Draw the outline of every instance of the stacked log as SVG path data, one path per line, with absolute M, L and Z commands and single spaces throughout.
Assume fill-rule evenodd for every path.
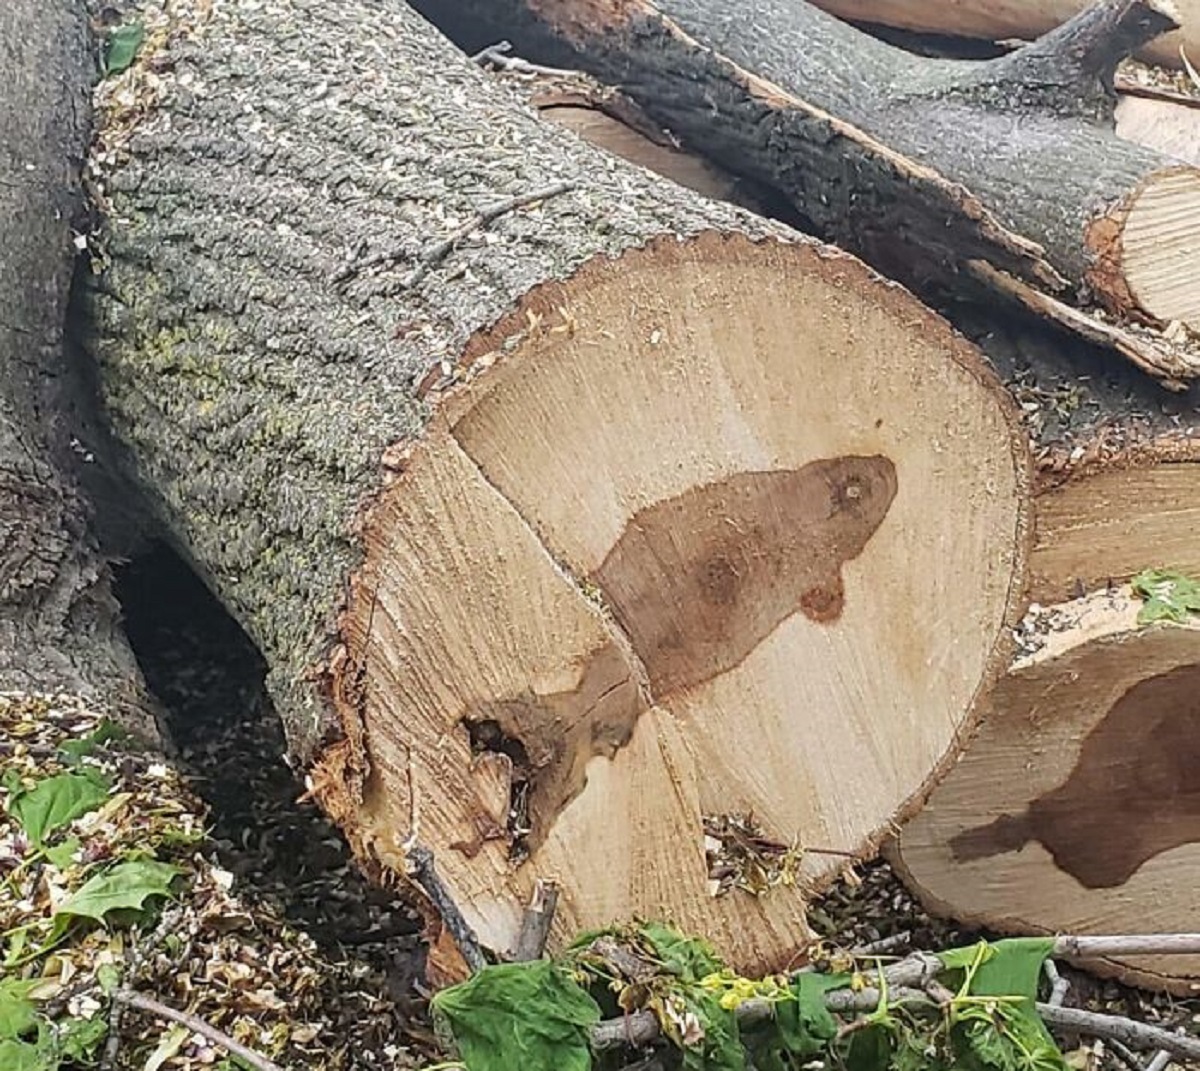
M 1034 360 L 1009 382 L 1019 401 L 1029 392 L 1090 411 L 1077 428 L 1032 436 L 1041 459 L 1033 504 L 1036 522 L 1029 581 L 1022 594 L 1035 608 L 1021 630 L 1022 649 L 1007 675 L 982 697 L 982 726 L 959 765 L 936 788 L 928 806 L 909 822 L 895 852 L 896 862 L 929 906 L 968 921 L 1017 932 L 1135 932 L 1189 928 L 1200 841 L 1192 740 L 1200 727 L 1188 697 L 1200 654 L 1195 628 L 1140 624 L 1128 580 L 1149 566 L 1167 566 L 1200 574 L 1193 524 L 1200 502 L 1193 401 L 1170 405 L 1141 386 L 1094 389 L 1094 369 Z M 722 103 L 704 119 L 689 110 L 679 71 L 705 72 L 695 81 L 710 92 L 714 81 L 735 96 L 737 84 L 757 90 L 758 114 L 780 105 L 775 89 L 799 85 L 800 75 L 783 75 L 773 49 L 795 32 L 804 4 L 765 12 L 770 32 L 757 19 L 724 19 L 706 4 L 630 5 L 584 18 L 570 3 L 515 3 L 513 18 L 534 54 L 586 67 L 629 91 L 643 108 L 699 147 L 707 129 L 706 148 L 728 165 L 736 162 L 720 148 L 745 132 L 746 121 Z M 1200 973 L 1196 960 L 1128 956 L 1101 965 L 1126 978 L 1189 992 Z M 422 7 L 446 26 L 474 4 L 429 2 Z M 974 272 L 1000 284 L 1015 280 L 994 255 Z M 1103 128 L 1085 124 L 1096 144 L 1112 145 L 1112 114 L 1107 112 Z M 805 68 L 810 98 L 837 79 Z M 1102 4 L 1112 30 L 1137 5 Z M 1071 38 L 1064 32 L 1026 54 L 1044 57 Z M 1050 313 L 1049 304 L 1020 287 L 1025 305 Z M 791 191 L 774 167 L 750 169 Z M 1137 140 L 1171 149 L 1143 125 Z M 943 159 L 953 138 L 936 138 Z M 1102 341 L 1105 328 L 1078 332 Z M 752 82 L 766 70 L 774 85 Z M 1194 259 L 1195 236 L 1183 248 Z M 796 63 L 813 63 L 811 48 Z M 893 75 L 875 80 L 896 87 Z
M 543 123 L 402 4 L 242 1 L 202 9 L 199 22 L 150 28 L 156 47 L 110 88 L 114 107 L 93 164 L 110 223 L 90 300 L 98 388 L 130 478 L 147 492 L 157 520 L 260 646 L 295 760 L 307 766 L 314 791 L 376 871 L 404 876 L 412 848 L 432 849 L 441 881 L 489 949 L 512 949 L 526 899 L 539 878 L 560 885 L 552 948 L 581 929 L 635 916 L 674 918 L 747 970 L 783 965 L 805 941 L 804 900 L 914 808 L 972 727 L 975 696 L 1002 668 L 1025 577 L 1028 449 L 1011 399 L 977 352 L 913 297 L 846 254 L 648 176 Z M 116 106 L 131 98 L 145 110 L 131 126 Z
M 968 0 L 944 3 L 933 0 L 816 0 L 817 6 L 844 19 L 930 33 L 990 40 L 1032 39 L 1066 22 L 1085 7 L 1086 0 Z M 1200 5 L 1194 0 L 1172 0 L 1155 6 L 1173 9 L 1173 16 L 1180 24 L 1180 30 L 1146 43 L 1138 54 L 1150 61 L 1176 67 L 1182 64 L 1181 51 L 1193 60 L 1200 55 Z
M 0 36 L 6 43 L 6 103 L 0 110 L 0 145 L 10 150 L 0 167 L 0 219 L 4 223 L 5 247 L 0 260 L 0 522 L 0 696 L 76 693 L 151 739 L 157 735 L 144 688 L 120 626 L 108 566 L 98 546 L 91 505 L 79 476 L 89 452 L 82 440 L 82 376 L 64 349 L 64 326 L 74 255 L 72 228 L 84 217 L 78 178 L 89 135 L 86 86 L 93 70 L 84 14 L 23 0 L 0 8 Z
M 625 91 L 654 119 L 696 150 L 785 194 L 815 232 L 916 288 L 963 288 L 967 276 L 1083 336 L 1104 342 L 1158 378 L 1180 387 L 1200 371 L 1200 349 L 1189 337 L 1200 322 L 1200 274 L 1192 270 L 1200 237 L 1200 171 L 1116 136 L 1112 126 L 1114 68 L 1130 51 L 1176 25 L 1168 7 L 1150 0 L 1105 0 L 1027 47 L 989 62 L 930 61 L 885 44 L 805 3 L 740 5 L 736 14 L 718 0 L 679 0 L 585 3 L 580 0 L 415 0 L 414 6 L 465 43 L 503 34 L 538 60 L 581 69 Z

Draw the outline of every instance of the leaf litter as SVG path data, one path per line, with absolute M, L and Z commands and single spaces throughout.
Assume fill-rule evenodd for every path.
M 109 1031 L 112 993 L 122 984 L 196 1017 L 286 1067 L 327 1071 L 418 1066 L 423 1053 L 400 1041 L 396 1004 L 370 966 L 329 953 L 221 865 L 205 809 L 176 768 L 120 739 L 100 716 L 75 697 L 0 694 L 0 1065 L 7 1071 L 42 1071 L 94 1065 Z M 114 1068 L 214 1069 L 230 1071 L 236 1066 L 219 1047 L 182 1027 L 127 1009 Z

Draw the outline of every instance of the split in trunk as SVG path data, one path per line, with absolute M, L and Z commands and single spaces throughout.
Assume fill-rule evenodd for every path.
M 925 808 L 902 830 L 895 852 L 901 872 L 930 908 L 967 921 L 1010 932 L 1169 932 L 1194 926 L 1200 860 L 1200 628 L 1171 625 L 1138 626 L 1138 612 L 1145 604 L 1126 587 L 1043 609 L 1033 617 L 1025 637 L 1041 647 L 1021 659 L 987 697 L 981 728 L 959 763 L 934 792 Z M 1126 980 L 1188 993 L 1200 986 L 1200 956 L 1114 956 L 1093 965 Z
M 152 35 L 173 53 L 147 57 L 106 91 L 147 101 L 149 119 L 129 134 L 114 115 L 95 165 L 114 220 L 96 293 L 94 350 L 111 423 L 163 521 L 261 647 L 295 754 L 314 763 L 312 787 L 370 861 L 399 872 L 413 843 L 434 851 L 441 878 L 487 947 L 512 949 L 536 878 L 559 882 L 553 945 L 580 929 L 636 915 L 666 917 L 709 937 L 742 968 L 781 966 L 806 938 L 803 892 L 782 884 L 763 895 L 711 895 L 713 856 L 735 856 L 733 815 L 753 812 L 782 878 L 818 883 L 845 864 L 840 853 L 778 858 L 789 845 L 860 855 L 917 799 L 970 723 L 973 698 L 1002 657 L 1025 562 L 1026 446 L 1005 393 L 974 350 L 907 294 L 847 256 L 633 170 L 538 120 L 402 5 L 244 2 L 215 5 L 203 25 Z
M 1177 321 L 1200 327 L 1200 171 L 1114 135 L 1112 75 L 1122 56 L 1174 24 L 1160 0 L 1105 0 L 1035 43 L 994 61 L 974 62 L 922 59 L 871 38 L 807 3 L 756 0 L 733 11 L 718 0 L 600 0 L 415 0 L 414 6 L 467 44 L 489 33 L 511 38 L 536 59 L 580 67 L 629 93 L 654 120 L 723 165 L 783 191 L 819 234 L 861 254 L 883 271 L 917 286 L 961 286 L 965 267 L 976 260 L 1060 300 L 1103 305 L 1108 314 L 1161 326 Z M 1138 343 L 1148 369 L 1175 384 L 1200 374 L 1200 350 L 1187 339 L 1158 338 Z

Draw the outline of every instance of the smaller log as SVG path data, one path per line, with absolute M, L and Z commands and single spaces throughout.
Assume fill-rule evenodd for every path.
M 1191 105 L 1167 99 L 1129 95 L 1123 95 L 1119 100 L 1116 111 L 1116 130 L 1119 136 L 1195 166 L 1200 166 L 1200 100 Z
M 1142 602 L 1125 587 L 1045 609 L 1031 619 L 1025 638 L 1040 647 L 1020 660 L 986 699 L 982 726 L 958 765 L 932 795 L 925 809 L 904 827 L 892 853 L 899 870 L 930 910 L 1004 932 L 1149 933 L 1193 927 L 1200 872 L 1200 711 L 1195 698 L 1200 687 L 1200 627 L 1137 624 Z M 1131 982 L 1188 994 L 1200 987 L 1200 955 L 1131 955 L 1118 952 L 1088 960 L 1090 966 Z
M 735 20 L 715 0 L 536 0 L 415 0 L 413 5 L 453 35 L 493 25 L 535 59 L 584 69 L 606 83 L 620 86 L 658 123 L 723 166 L 783 192 L 816 233 L 863 256 L 883 271 L 917 288 L 935 283 L 959 291 L 968 265 L 980 261 L 1055 300 L 1103 307 L 1108 315 L 1163 327 L 1177 321 L 1200 326 L 1200 274 L 1193 269 L 1200 242 L 1200 170 L 1116 136 L 1111 127 L 1114 69 L 1131 50 L 1174 26 L 1172 9 L 1160 0 L 1103 0 L 1031 45 L 992 61 L 971 63 L 922 59 L 881 42 L 802 2 L 783 5 L 757 0 Z M 1142 367 L 1173 385 L 1200 373 L 1200 356 L 1191 345 L 1181 354 L 1150 337 L 1118 350 L 1139 352 Z M 1058 321 L 1091 337 L 1103 332 L 1077 315 Z
M 1019 38 L 1030 39 L 1047 32 L 1077 14 L 1086 5 L 1086 0 L 958 0 L 950 4 L 942 0 L 813 0 L 818 6 L 841 18 L 858 22 L 880 24 L 916 31 L 995 40 Z M 1137 54 L 1150 61 L 1176 67 L 1181 65 L 1180 48 L 1184 49 L 1193 60 L 1200 55 L 1200 0 L 1172 0 L 1181 29 L 1157 40 L 1146 43 Z
M 1200 548 L 1194 534 L 1200 522 L 1200 443 L 1189 430 L 1159 435 L 1131 445 L 1129 429 L 1113 427 L 1090 438 L 1081 446 L 1066 445 L 1044 455 L 1035 502 L 1035 542 L 1030 558 L 1030 599 L 1045 605 L 1069 601 L 1112 584 L 1127 581 L 1146 567 L 1169 567 L 1200 576 Z

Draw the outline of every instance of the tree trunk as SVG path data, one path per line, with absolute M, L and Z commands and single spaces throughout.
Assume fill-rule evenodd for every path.
M 993 270 L 978 274 L 989 286 L 1012 277 L 1048 312 L 1056 301 L 1103 305 L 1109 315 L 1161 326 L 1178 320 L 1200 328 L 1200 171 L 1117 137 L 1112 129 L 1114 67 L 1131 49 L 1174 25 L 1154 1 L 1106 0 L 1037 43 L 990 62 L 968 62 L 920 58 L 876 40 L 804 2 L 760 0 L 733 11 L 718 0 L 601 0 L 415 0 L 415 6 L 469 46 L 486 34 L 512 38 L 535 59 L 582 68 L 629 93 L 652 118 L 726 167 L 782 190 L 821 235 L 859 253 L 885 272 L 919 287 L 935 282 L 958 290 L 980 260 Z M 1123 349 L 1140 353 L 1139 363 L 1165 380 L 1182 381 L 1200 374 L 1200 347 L 1170 339 L 1132 336 Z M 1088 318 L 1061 312 L 1059 323 L 1087 333 Z
M 0 692 L 81 694 L 144 735 L 155 736 L 141 679 L 120 628 L 108 570 L 90 529 L 90 512 L 75 475 L 88 449 L 77 438 L 78 381 L 64 356 L 64 324 L 74 256 L 71 226 L 80 222 L 79 174 L 89 135 L 88 87 L 94 72 L 86 19 L 75 4 L 12 0 L 0 7 L 0 66 L 6 86 L 0 111 L 0 223 L 5 241 L 0 253 Z
M 434 850 L 441 877 L 488 947 L 511 949 L 536 878 L 560 884 L 554 941 L 612 919 L 666 915 L 709 936 L 741 967 L 781 965 L 806 935 L 797 888 L 710 895 L 723 818 L 750 812 L 769 840 L 811 848 L 794 876 L 817 883 L 858 855 L 917 799 L 969 723 L 973 697 L 1003 653 L 1023 570 L 1026 446 L 1003 390 L 973 350 L 916 301 L 845 255 L 652 178 L 541 122 L 401 4 L 242 1 L 215 6 L 201 23 L 150 29 L 163 48 L 107 87 L 107 127 L 95 162 L 112 221 L 91 343 L 111 424 L 166 525 L 261 647 L 296 757 L 311 761 L 312 788 L 375 865 L 400 872 L 413 842 Z M 134 127 L 119 105 L 131 98 L 146 110 Z M 794 874 L 776 854 L 776 878 Z
M 931 909 L 991 928 L 1016 932 L 1149 933 L 1194 930 L 1200 870 L 1200 719 L 1196 697 L 1200 686 L 1200 627 L 1136 624 L 1141 603 L 1126 586 L 1042 609 L 1030 623 L 1025 639 L 1036 649 L 1022 658 L 987 698 L 981 729 L 958 764 L 900 836 L 896 854 L 901 872 Z M 1125 980 L 1192 994 L 1200 980 L 1200 956 L 1135 956 L 1093 965 Z
M 1086 5 L 1086 0 L 955 0 L 949 3 L 944 0 L 814 0 L 817 6 L 844 19 L 892 26 L 917 31 L 990 39 L 1030 39 L 1045 33 L 1076 15 Z M 1184 48 L 1193 62 L 1200 53 L 1200 0 L 1172 0 L 1182 29 L 1144 44 L 1137 54 L 1150 61 L 1176 67 L 1181 66 L 1180 47 Z

